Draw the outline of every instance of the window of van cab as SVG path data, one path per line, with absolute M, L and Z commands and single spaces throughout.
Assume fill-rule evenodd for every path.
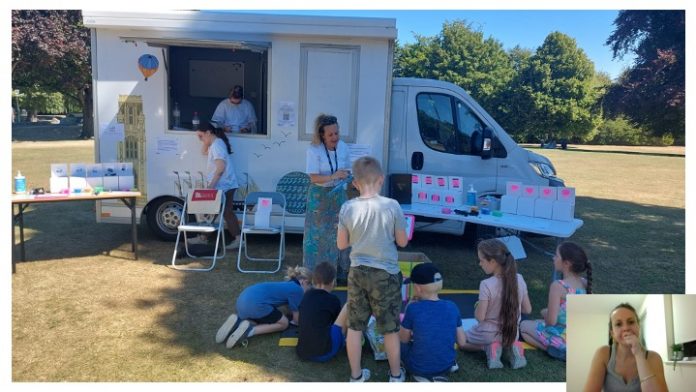
M 484 126 L 475 114 L 464 103 L 452 96 L 434 93 L 422 93 L 417 95 L 416 100 L 419 127 L 421 138 L 428 147 L 441 152 L 462 155 L 479 155 L 476 144 L 480 143 Z
M 201 121 L 210 121 L 219 103 L 228 98 L 229 91 L 236 85 L 243 86 L 244 98 L 250 102 L 254 110 L 257 120 L 254 134 L 267 134 L 266 98 L 268 49 L 263 47 L 248 49 L 217 48 L 184 46 L 169 46 L 167 62 L 169 80 L 168 125 L 170 130 L 192 130 L 192 120 L 195 112 Z M 175 106 L 180 111 L 180 121 L 177 127 L 174 118 Z

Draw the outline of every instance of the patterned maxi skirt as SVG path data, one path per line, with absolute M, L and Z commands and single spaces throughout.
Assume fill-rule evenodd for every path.
M 316 264 L 326 261 L 337 267 L 339 256 L 339 251 L 336 244 L 337 236 L 338 214 L 341 206 L 346 200 L 346 192 L 342 190 L 329 194 L 333 187 L 321 187 L 310 183 L 308 191 L 303 243 L 303 266 L 313 271 Z

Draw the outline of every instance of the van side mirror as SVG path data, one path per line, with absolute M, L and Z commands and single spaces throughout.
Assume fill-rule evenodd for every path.
M 483 130 L 482 144 L 481 149 L 481 159 L 490 159 L 492 156 L 492 152 L 493 132 L 489 127 L 485 127 Z

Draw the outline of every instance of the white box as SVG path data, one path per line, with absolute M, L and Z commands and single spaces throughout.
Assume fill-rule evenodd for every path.
M 57 164 L 52 164 L 50 165 L 51 169 L 51 177 L 66 177 L 66 179 L 69 175 L 68 170 L 68 165 L 65 163 L 55 163 Z
M 435 187 L 435 176 L 426 174 L 425 174 L 421 176 L 422 180 L 422 187 L 427 189 L 431 189 Z
M 95 187 L 99 186 L 103 187 L 103 177 L 87 177 L 86 179 L 87 183 L 91 189 L 95 190 Z
M 449 190 L 456 191 L 464 192 L 465 191 L 464 186 L 464 179 L 463 177 L 455 176 L 449 176 L 448 179 Z
M 462 205 L 464 200 L 464 193 L 459 191 L 454 191 L 451 190 L 443 192 L 443 201 L 442 205 L 444 206 L 456 208 Z
M 429 191 L 429 204 L 438 206 L 442 205 L 443 201 L 443 192 L 438 190 L 432 189 L 434 190 Z
M 61 193 L 69 190 L 69 177 L 64 177 L 50 176 L 50 193 Z
M 254 228 L 270 228 L 270 216 L 272 208 L 272 198 L 260 197 L 258 200 L 255 213 L 254 220 Z
M 436 189 L 443 191 L 449 189 L 448 178 L 448 176 L 435 176 L 435 185 Z
M 520 197 L 517 204 L 517 215 L 525 216 L 534 217 L 535 201 L 538 199 L 527 197 Z
M 422 175 L 416 173 L 412 173 L 411 182 L 411 186 L 412 190 L 422 188 Z
M 522 192 L 522 184 L 523 183 L 519 182 L 508 181 L 506 184 L 506 195 L 513 196 L 521 196 Z
M 429 204 L 429 195 L 427 190 L 423 188 L 419 188 L 421 189 L 412 189 L 412 204 Z
M 575 202 L 575 188 L 567 187 L 562 187 L 558 189 L 558 198 L 556 198 L 560 201 L 568 202 L 574 204 Z
M 524 185 L 522 188 L 522 193 L 521 197 L 526 198 L 537 198 L 539 193 L 539 187 L 535 185 Z
M 103 179 L 103 185 L 104 191 L 110 192 L 111 191 L 116 191 L 119 189 L 119 185 L 118 176 L 104 176 Z
M 560 221 L 572 221 L 574 218 L 574 208 L 576 204 L 562 201 L 554 201 L 553 206 L 552 219 Z
M 69 189 L 70 193 L 79 193 L 83 191 L 83 189 L 87 188 L 88 184 L 85 177 L 76 177 L 72 176 L 70 177 L 69 178 Z
M 515 196 L 507 195 L 502 195 L 501 200 L 500 210 L 502 213 L 513 214 L 517 214 L 517 210 L 518 202 L 519 197 Z
M 73 177 L 87 177 L 87 164 L 83 163 L 71 163 L 70 166 L 70 176 Z
M 130 175 L 126 175 L 124 176 L 118 176 L 118 190 L 123 191 L 130 191 L 133 187 L 134 189 L 134 176 Z
M 120 176 L 132 176 L 134 175 L 133 170 L 133 166 L 132 162 L 121 162 L 116 164 L 117 174 Z
M 557 200 L 557 187 L 541 186 L 539 188 L 539 196 L 537 197 L 544 199 Z
M 552 219 L 553 206 L 554 200 L 543 198 L 537 198 L 535 202 L 534 217 L 548 219 Z

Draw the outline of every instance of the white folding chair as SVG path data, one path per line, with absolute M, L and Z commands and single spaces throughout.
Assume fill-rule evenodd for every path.
M 217 259 L 224 257 L 225 253 L 224 224 L 223 214 L 225 207 L 225 197 L 223 191 L 212 189 L 192 189 L 187 196 L 182 212 L 172 259 L 172 267 L 176 269 L 187 271 L 210 271 L 215 267 Z M 214 251 L 212 256 L 193 256 L 190 251 L 187 237 L 187 233 L 194 233 L 203 234 L 217 232 L 215 239 L 215 244 Z M 176 264 L 179 240 L 183 234 L 184 240 L 184 248 L 187 255 L 192 258 L 212 259 L 212 262 L 208 268 L 192 268 L 177 266 Z M 189 221 L 189 214 L 195 215 L 198 218 L 194 221 Z M 221 248 L 221 254 L 217 253 Z
M 243 273 L 273 273 L 278 272 L 285 255 L 285 225 L 286 202 L 285 196 L 281 193 L 277 192 L 251 192 L 245 197 L 237 263 L 238 270 Z M 250 235 L 275 235 L 279 236 L 279 246 L 277 258 L 269 258 L 250 256 L 248 250 L 248 237 Z M 242 258 L 243 251 L 246 261 L 261 262 L 275 261 L 275 269 L 245 269 L 241 266 Z M 250 215 L 253 211 L 253 223 Z

